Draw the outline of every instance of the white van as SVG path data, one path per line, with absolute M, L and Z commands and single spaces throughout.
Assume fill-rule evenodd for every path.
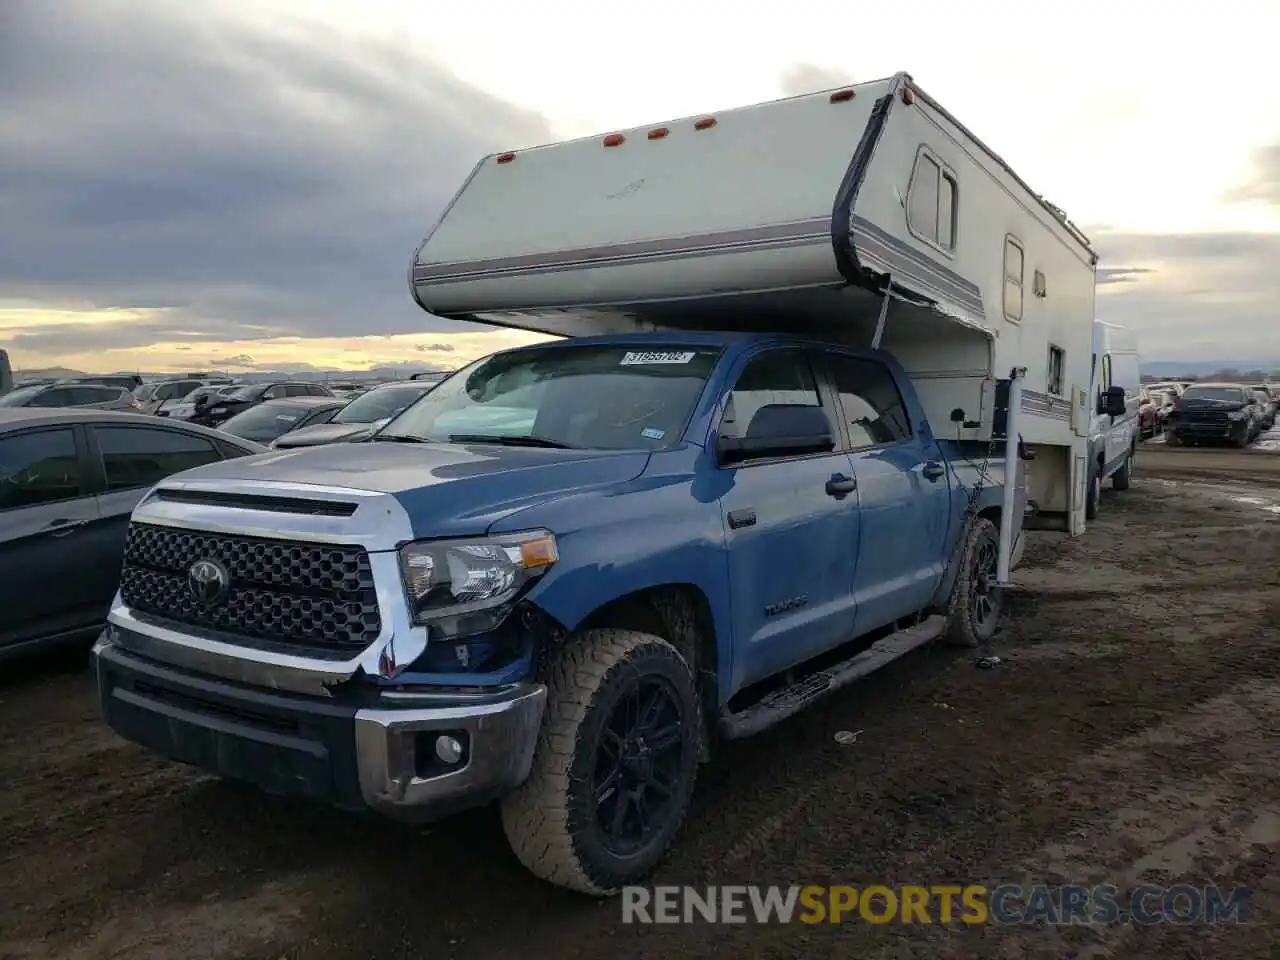
M 1129 486 L 1140 433 L 1139 407 L 1141 386 L 1137 340 L 1132 331 L 1124 327 L 1095 319 L 1093 327 L 1091 397 L 1092 403 L 1089 437 L 1089 460 L 1090 470 L 1086 500 L 1086 519 L 1096 518 L 1102 483 L 1109 477 L 1115 490 L 1126 490 Z

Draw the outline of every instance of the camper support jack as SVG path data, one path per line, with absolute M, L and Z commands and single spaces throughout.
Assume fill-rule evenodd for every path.
M 1026 367 L 1015 367 L 1011 371 L 1008 387 L 1005 429 L 1005 448 L 1006 480 L 1003 487 L 1002 513 L 1003 521 L 1000 525 L 997 560 L 997 585 L 1002 588 L 1009 586 L 1014 523 L 1013 517 L 1016 501 L 1017 472 L 1022 468 L 1019 454 L 1022 381 L 1026 373 Z

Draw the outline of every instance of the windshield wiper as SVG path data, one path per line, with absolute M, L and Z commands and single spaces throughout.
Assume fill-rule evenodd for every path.
M 574 449 L 570 445 L 546 438 L 535 436 L 513 435 L 450 434 L 448 438 L 450 442 L 463 443 L 489 443 L 501 445 L 533 447 L 556 449 Z
M 369 438 L 372 441 L 398 442 L 413 443 L 426 443 L 431 442 L 423 438 L 412 435 L 378 433 Z

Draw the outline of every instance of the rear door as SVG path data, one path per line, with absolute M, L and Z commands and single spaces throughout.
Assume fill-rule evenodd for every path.
M 49 426 L 12 432 L 0 436 L 0 571 L 0 655 L 26 642 L 67 633 L 95 623 L 94 596 L 85 574 L 94 560 L 85 551 L 98 508 L 90 486 L 87 449 L 82 426 Z
M 225 458 L 221 450 L 208 438 L 178 430 L 149 425 L 149 421 L 139 417 L 140 424 L 90 424 L 88 439 L 92 468 L 97 488 L 97 520 L 86 539 L 86 549 L 94 554 L 93 571 L 85 575 L 92 580 L 92 593 L 104 616 L 117 589 L 122 564 L 124 539 L 132 510 L 151 487 L 161 480 L 178 472 Z
M 858 633 L 874 629 L 919 611 L 928 604 L 943 574 L 950 513 L 951 474 L 923 418 L 912 414 L 888 367 L 872 359 L 833 350 L 824 351 L 829 380 L 838 400 L 859 497 L 859 562 L 852 574 Z
M 734 690 L 826 651 L 853 636 L 852 572 L 857 562 L 859 501 L 852 487 L 850 459 L 843 451 L 752 461 L 719 467 L 720 504 L 727 546 L 735 641 Z M 828 399 L 819 391 L 810 356 L 800 349 L 771 348 L 754 354 L 739 367 L 717 435 L 745 436 L 755 412 L 771 404 L 802 404 L 825 408 L 835 431 L 836 421 Z

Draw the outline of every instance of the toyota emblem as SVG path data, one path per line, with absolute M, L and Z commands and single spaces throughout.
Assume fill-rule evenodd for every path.
M 210 605 L 220 602 L 225 599 L 230 589 L 230 577 L 224 566 L 215 559 L 201 559 L 192 564 L 188 572 L 188 586 L 192 595 L 198 602 Z

